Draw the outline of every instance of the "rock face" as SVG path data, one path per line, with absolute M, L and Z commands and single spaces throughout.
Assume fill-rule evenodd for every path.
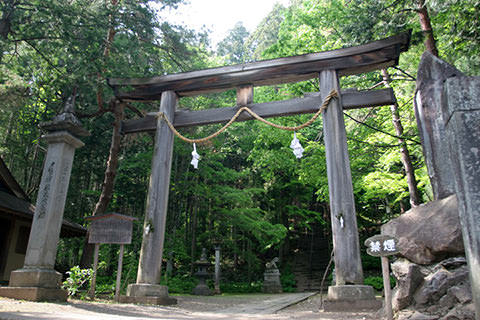
M 394 311 L 398 312 L 398 320 L 415 319 L 465 320 L 475 319 L 474 306 L 473 308 L 471 288 L 469 282 L 467 265 L 464 257 L 455 257 L 449 258 L 438 263 L 426 266 L 421 266 L 413 263 L 405 259 L 400 259 L 392 264 L 392 270 L 397 280 L 397 285 L 394 289 L 392 302 Z
M 392 265 L 392 272 L 397 280 L 397 284 L 393 291 L 392 305 L 398 320 L 431 320 L 435 319 L 446 320 L 462 320 L 475 319 L 475 314 L 467 264 L 464 255 L 464 249 L 457 207 L 457 197 L 453 195 L 441 200 L 437 200 L 415 208 L 382 226 L 382 233 L 396 237 L 399 241 L 398 245 L 402 258 L 396 260 Z
M 413 296 L 415 292 L 423 281 L 423 275 L 421 271 L 420 266 L 411 262 L 406 259 L 401 259 L 392 264 L 392 271 L 397 281 L 397 285 L 394 292 L 392 302 L 392 306 L 394 310 L 399 310 L 403 309 L 407 307 L 411 304 L 413 300 Z
M 417 75 L 417 85 L 415 101 L 415 111 L 416 117 L 429 177 L 432 187 L 435 200 L 444 198 L 455 193 L 454 170 L 451 164 L 451 160 L 449 147 L 445 140 L 446 136 L 446 132 L 444 116 L 442 112 L 442 105 L 445 99 L 443 92 L 444 83 L 448 78 L 463 75 L 459 70 L 426 51 L 422 56 Z
M 406 258 L 412 262 L 421 265 L 426 265 L 434 263 L 453 256 L 464 255 L 464 248 L 460 223 L 458 215 L 457 204 L 457 200 L 455 194 L 443 199 L 434 201 L 429 203 L 412 209 L 399 217 L 394 219 L 382 226 L 382 233 L 396 237 L 399 241 L 400 255 Z

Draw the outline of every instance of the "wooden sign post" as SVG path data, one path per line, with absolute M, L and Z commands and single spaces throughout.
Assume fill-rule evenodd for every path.
M 130 244 L 131 242 L 133 223 L 137 218 L 116 213 L 109 213 L 104 215 L 87 217 L 86 220 L 92 221 L 89 228 L 89 238 L 88 242 L 95 244 L 93 274 L 90 289 L 88 294 L 91 299 L 95 298 L 96 276 L 98 264 L 99 247 L 101 243 L 116 244 L 120 244 L 120 249 L 115 290 L 115 300 L 118 302 L 123 261 L 124 248 L 124 244 Z
M 388 320 L 393 320 L 392 299 L 390 283 L 389 266 L 388 256 L 396 254 L 399 252 L 398 247 L 398 240 L 392 236 L 384 235 L 377 235 L 366 239 L 365 244 L 367 247 L 367 253 L 372 256 L 376 256 L 381 257 L 382 267 L 383 282 L 384 286 L 385 300 L 385 307 Z

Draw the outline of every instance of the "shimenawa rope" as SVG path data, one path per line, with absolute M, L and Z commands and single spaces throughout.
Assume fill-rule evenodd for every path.
M 304 128 L 312 124 L 318 117 L 328 106 L 328 105 L 332 98 L 338 97 L 338 92 L 333 88 L 330 93 L 326 96 L 322 104 L 317 112 L 313 115 L 311 119 L 304 123 L 300 125 L 294 127 L 286 126 L 279 125 L 264 119 L 249 108 L 245 106 L 240 108 L 236 113 L 224 126 L 214 133 L 206 137 L 197 139 L 191 139 L 186 137 L 179 133 L 170 121 L 163 112 L 156 113 L 156 118 L 163 118 L 171 130 L 177 137 L 186 142 L 192 143 L 196 143 L 200 144 L 205 142 L 217 136 L 224 131 L 233 124 L 240 114 L 244 111 L 248 112 L 251 116 L 260 121 L 266 124 L 279 129 L 283 130 L 292 131 L 296 131 Z

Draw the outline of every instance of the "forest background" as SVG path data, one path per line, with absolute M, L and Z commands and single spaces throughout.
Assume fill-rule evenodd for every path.
M 86 146 L 76 151 L 64 218 L 87 227 L 85 216 L 116 212 L 137 217 L 132 244 L 126 246 L 123 279 L 124 287 L 135 280 L 139 256 L 154 137 L 148 134 L 119 135 L 119 123 L 158 109 L 158 103 L 117 103 L 106 81 L 107 77 L 146 77 L 329 50 L 366 43 L 412 29 L 410 50 L 402 54 L 398 68 L 341 78 L 341 88 L 369 89 L 392 86 L 398 101 L 397 105 L 344 111 L 360 237 L 360 241 L 378 232 L 381 225 L 416 205 L 430 201 L 432 196 L 417 129 L 413 105 L 416 71 L 422 52 L 436 50 L 441 57 L 468 75 L 480 75 L 480 2 L 472 0 L 292 0 L 287 8 L 278 4 L 251 33 L 239 22 L 213 50 L 206 31 L 200 32 L 159 20 L 157 11 L 176 6 L 183 0 L 4 0 L 0 4 L 0 155 L 31 199 L 36 199 L 46 147 L 40 138 L 39 123 L 51 119 L 61 111 L 67 98 L 75 93 L 77 114 L 91 136 L 82 139 Z M 255 291 L 260 289 L 265 262 L 276 256 L 280 257 L 285 289 L 294 290 L 293 266 L 302 241 L 320 233 L 326 243 L 326 261 L 330 258 L 331 243 L 327 176 L 321 119 L 296 134 L 305 149 L 303 159 L 297 160 L 289 147 L 293 134 L 252 121 L 235 124 L 223 134 L 198 148 L 201 158 L 197 171 L 190 165 L 192 145 L 175 138 L 169 199 L 164 260 L 169 260 L 174 270 L 163 278 L 173 292 L 188 292 L 193 285 L 194 263 L 204 246 L 212 258 L 215 244 L 222 247 L 222 290 Z M 89 266 L 92 254 L 84 239 L 61 239 L 57 256 L 57 269 L 64 272 L 76 265 Z M 288 99 L 319 90 L 317 80 L 255 89 L 254 103 Z M 235 90 L 179 100 L 180 108 L 195 110 L 236 105 Z M 99 290 L 111 290 L 114 282 L 118 245 L 102 245 Z M 220 127 L 213 125 L 182 130 L 183 134 L 193 138 L 205 137 Z M 361 253 L 366 275 L 380 275 L 378 262 Z M 278 124 L 295 125 L 304 122 L 310 115 L 274 119 Z

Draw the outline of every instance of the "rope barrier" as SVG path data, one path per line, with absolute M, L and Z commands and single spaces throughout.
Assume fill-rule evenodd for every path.
M 172 132 L 179 138 L 184 141 L 190 143 L 196 143 L 200 144 L 205 142 L 214 138 L 224 131 L 235 122 L 242 112 L 248 112 L 251 116 L 260 121 L 266 124 L 279 129 L 283 130 L 292 131 L 296 131 L 304 128 L 312 124 L 318 117 L 328 106 L 329 103 L 333 98 L 338 97 L 338 92 L 333 88 L 330 93 L 326 96 L 322 104 L 317 112 L 313 115 L 311 119 L 300 125 L 292 127 L 279 125 L 264 119 L 249 108 L 245 106 L 240 108 L 236 113 L 224 126 L 214 133 L 206 137 L 197 139 L 191 139 L 182 135 L 173 125 L 163 112 L 156 113 L 155 118 L 163 118 Z

